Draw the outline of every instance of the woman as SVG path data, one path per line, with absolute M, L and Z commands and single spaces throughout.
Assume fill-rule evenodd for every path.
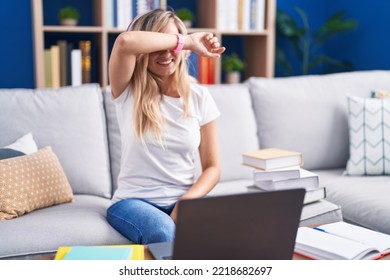
M 139 17 L 129 25 L 128 32 L 120 33 L 114 44 L 109 63 L 109 75 L 113 99 L 116 105 L 119 126 L 121 134 L 122 146 L 121 168 L 118 180 L 118 188 L 113 197 L 113 203 L 107 211 L 107 220 L 118 231 L 133 242 L 140 244 L 169 241 L 174 239 L 178 200 L 203 197 L 217 184 L 220 175 L 219 152 L 215 120 L 219 115 L 219 111 L 206 88 L 196 84 L 191 84 L 185 60 L 188 52 L 192 51 L 202 56 L 217 58 L 224 52 L 225 48 L 220 46 L 218 39 L 208 32 L 198 32 L 188 35 L 184 25 L 173 12 L 157 9 Z M 198 149 L 203 173 L 195 179 L 195 158 Z

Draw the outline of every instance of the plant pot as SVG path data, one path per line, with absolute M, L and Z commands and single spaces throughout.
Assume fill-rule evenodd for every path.
M 78 20 L 76 19 L 62 19 L 61 21 L 61 25 L 66 26 L 76 26 L 78 24 Z
M 183 22 L 186 28 L 191 28 L 192 26 L 192 21 L 188 20 L 183 20 Z
M 233 84 L 240 83 L 241 73 L 238 71 L 234 71 L 232 72 L 227 72 L 226 75 L 226 83 L 231 84 Z

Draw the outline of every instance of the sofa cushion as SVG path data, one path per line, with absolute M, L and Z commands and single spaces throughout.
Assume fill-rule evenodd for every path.
M 0 104 L 7 104 L 7 106 L 1 106 L 0 115 L 0 147 L 7 145 L 22 135 L 31 132 L 39 148 L 50 146 L 58 157 L 72 188 L 74 193 L 94 194 L 105 197 L 111 197 L 111 185 L 106 126 L 100 86 L 96 84 L 90 84 L 77 87 L 65 87 L 57 89 L 0 89 Z
M 41 209 L 15 219 L 0 222 L 0 259 L 8 257 L 17 258 L 26 255 L 33 255 L 29 258 L 33 258 L 35 254 L 52 253 L 57 251 L 58 247 L 63 246 L 90 245 L 102 245 L 127 244 L 132 243 L 124 237 L 109 225 L 106 219 L 106 210 L 110 205 L 109 199 L 96 196 L 86 195 L 74 195 L 75 201 L 72 203 L 68 203 L 57 205 L 47 208 Z
M 2 160 L 0 162 L 0 221 L 15 218 L 37 209 L 43 208 L 57 204 L 73 201 L 73 195 L 72 190 L 62 168 L 60 163 L 50 147 L 45 147 L 37 152 L 28 155 Z
M 261 78 L 250 78 L 248 82 L 250 86 L 258 129 L 258 135 L 261 148 L 276 147 L 303 152 L 306 169 L 320 169 L 345 167 L 349 154 L 349 143 L 346 95 L 353 95 L 361 97 L 369 97 L 373 88 L 390 88 L 390 71 L 361 71 L 357 72 L 342 73 L 323 75 L 314 75 L 273 79 Z
M 351 175 L 390 175 L 390 98 L 370 98 L 348 97 L 349 119 L 350 151 L 350 157 L 347 164 L 346 174 Z
M 220 150 L 221 168 L 221 182 L 226 181 L 244 179 L 253 179 L 253 169 L 242 165 L 242 153 L 249 151 L 258 149 L 257 130 L 255 118 L 253 111 L 252 103 L 249 90 L 247 85 L 237 84 L 232 85 L 211 85 L 207 86 L 222 115 L 217 120 L 217 126 Z
M 109 152 L 111 167 L 111 176 L 113 191 L 117 190 L 117 181 L 119 174 L 120 170 L 121 154 L 121 139 L 118 121 L 117 118 L 115 104 L 111 96 L 111 89 L 108 85 L 103 92 L 104 100 L 104 105 L 106 114 L 106 118 L 108 135 Z

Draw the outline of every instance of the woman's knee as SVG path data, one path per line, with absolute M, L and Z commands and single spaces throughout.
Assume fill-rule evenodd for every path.
M 135 199 L 130 199 L 128 200 L 117 202 L 107 209 L 107 220 L 114 228 L 127 238 L 136 243 L 141 244 L 145 244 L 159 242 L 173 241 L 175 236 L 175 224 L 169 215 L 144 201 Z

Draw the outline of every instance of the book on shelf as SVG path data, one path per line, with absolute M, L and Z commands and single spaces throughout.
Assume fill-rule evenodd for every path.
M 133 18 L 133 5 L 132 0 L 116 0 L 116 27 L 120 29 L 126 29 L 130 23 Z
M 232 31 L 234 32 L 239 30 L 246 31 L 263 31 L 265 28 L 265 0 L 219 0 L 217 3 L 217 29 L 225 31 Z
M 68 49 L 68 44 L 66 40 L 58 40 L 57 43 L 58 47 L 59 45 L 60 61 L 60 86 L 66 86 L 68 81 L 67 75 L 68 71 L 67 70 L 68 66 L 67 62 L 68 62 L 67 56 L 68 54 L 67 47 Z
M 44 62 L 45 80 L 45 87 L 47 88 L 51 88 L 52 86 L 52 79 L 51 60 L 51 50 L 49 49 L 45 49 L 44 52 Z
M 204 57 L 202 56 L 198 56 L 198 82 L 201 84 L 215 84 L 214 77 L 215 62 L 213 58 Z
M 306 190 L 306 191 L 304 198 L 304 202 L 302 202 L 306 205 L 320 200 L 324 198 L 326 198 L 326 188 L 323 186 L 321 186 L 315 189 Z M 253 192 L 264 191 L 268 191 L 258 187 L 255 185 L 250 185 L 252 186 L 248 186 L 248 191 Z
M 299 169 L 300 174 L 298 178 L 287 179 L 277 180 L 255 180 L 254 183 L 256 186 L 265 190 L 278 190 L 296 188 L 303 188 L 309 190 L 319 188 L 319 177 L 317 173 L 301 168 Z
M 89 40 L 80 40 L 79 43 L 79 48 L 81 51 L 81 62 L 82 78 L 82 82 L 83 84 L 92 82 L 91 81 L 91 41 Z
M 55 88 L 59 88 L 60 86 L 60 50 L 58 45 L 53 45 L 50 47 L 51 55 L 51 69 L 52 87 Z
M 74 86 L 78 86 L 82 84 L 82 57 L 81 50 L 79 49 L 73 49 L 71 52 L 71 85 Z
M 288 167 L 299 166 L 303 166 L 303 153 L 299 152 L 276 148 L 269 148 L 265 149 L 260 149 L 243 153 L 242 156 L 242 163 L 249 166 L 265 170 L 269 170 Z
M 295 252 L 302 255 L 313 259 L 336 260 L 378 259 L 390 253 L 390 235 L 382 233 L 362 227 L 343 222 L 337 222 L 320 226 L 315 228 L 305 227 L 299 227 L 296 239 Z
M 136 244 L 131 244 L 129 245 L 121 245 L 99 246 L 63 246 L 59 247 L 55 256 L 55 260 L 144 260 L 144 246 Z

